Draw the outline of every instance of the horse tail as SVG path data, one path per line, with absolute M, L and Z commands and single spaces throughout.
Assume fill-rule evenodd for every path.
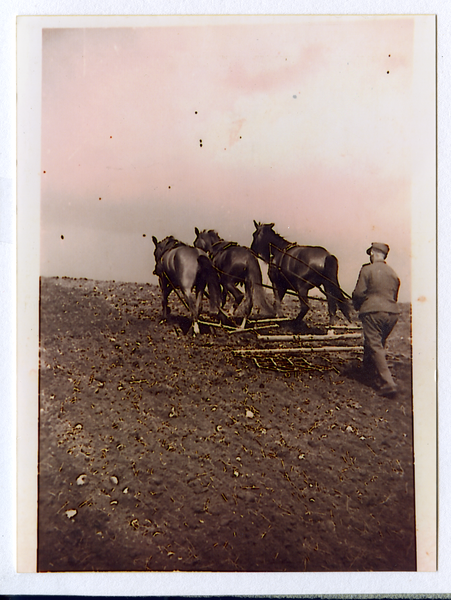
M 249 293 L 252 295 L 253 304 L 258 306 L 261 312 L 269 316 L 274 316 L 275 314 L 274 310 L 268 300 L 264 291 L 261 270 L 257 259 L 251 255 L 247 268 L 246 285 L 249 289 Z
M 351 322 L 351 318 L 350 305 L 341 288 L 338 281 L 338 260 L 334 255 L 328 254 L 325 260 L 324 278 L 323 283 L 328 300 L 329 309 L 329 313 L 335 315 L 336 309 L 338 307 L 349 322 Z
M 215 314 L 219 312 L 221 301 L 221 294 L 219 278 L 217 273 L 210 259 L 206 255 L 202 254 L 198 256 L 198 262 L 200 269 L 201 278 L 203 286 L 208 285 L 208 289 L 211 312 Z

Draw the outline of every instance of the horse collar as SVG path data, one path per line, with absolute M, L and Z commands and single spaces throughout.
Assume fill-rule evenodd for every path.
M 179 241 L 180 240 L 175 240 L 175 244 L 174 245 L 170 247 L 165 249 L 162 254 L 160 258 L 160 261 L 162 261 L 164 255 L 171 250 L 172 250 L 181 246 L 182 246 L 186 245 L 184 243 Z
M 273 250 L 274 248 L 276 249 L 283 254 L 287 253 L 290 250 L 295 247 L 297 247 L 297 243 L 291 243 L 285 248 L 280 248 L 274 244 L 270 242 L 270 259 L 274 258 L 275 255 Z
M 227 243 L 222 249 L 224 250 L 238 245 L 236 242 L 231 241 Z
M 295 242 L 290 244 L 282 251 L 285 252 L 286 252 L 297 246 L 297 242 L 296 244 Z
M 231 242 L 226 242 L 223 240 L 219 240 L 212 245 L 212 249 L 216 246 L 220 244 L 225 243 L 225 245 L 219 250 L 224 250 L 234 246 L 238 246 L 237 242 L 229 241 Z

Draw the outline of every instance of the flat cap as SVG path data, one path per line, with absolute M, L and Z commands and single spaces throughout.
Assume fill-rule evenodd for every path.
M 366 252 L 369 256 L 371 252 L 371 250 L 376 250 L 382 252 L 386 257 L 389 251 L 389 247 L 387 244 L 381 243 L 373 242 L 370 248 L 367 249 Z

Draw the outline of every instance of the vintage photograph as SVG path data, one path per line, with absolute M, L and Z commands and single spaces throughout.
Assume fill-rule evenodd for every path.
M 416 305 L 427 305 L 429 292 L 418 293 L 416 261 L 422 256 L 417 215 L 418 203 L 428 201 L 421 164 L 430 164 L 430 129 L 418 127 L 418 106 L 432 109 L 425 122 L 434 121 L 434 87 L 418 80 L 421 44 L 434 45 L 434 18 L 408 16 L 155 18 L 142 26 L 105 26 L 42 27 L 39 221 L 39 273 L 38 464 L 36 570 L 40 572 L 123 571 L 258 572 L 340 572 L 429 570 L 419 538 L 418 437 L 415 433 L 427 393 L 414 382 L 427 357 L 415 337 Z M 435 544 L 435 527 L 425 536 Z

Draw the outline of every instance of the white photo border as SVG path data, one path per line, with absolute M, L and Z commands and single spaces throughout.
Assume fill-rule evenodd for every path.
M 71 586 L 75 583 L 75 576 L 79 582 L 81 577 L 84 581 L 83 589 L 95 594 L 99 593 L 107 594 L 114 590 L 115 595 L 121 590 L 129 596 L 131 588 L 138 594 L 149 593 L 149 575 L 152 577 L 152 587 L 155 595 L 163 593 L 164 595 L 173 594 L 221 594 L 225 588 L 229 593 L 250 594 L 254 595 L 258 593 L 271 594 L 326 593 L 355 593 L 364 590 L 373 593 L 404 592 L 420 593 L 424 590 L 430 592 L 448 591 L 440 585 L 437 586 L 437 580 L 443 580 L 440 564 L 444 564 L 442 560 L 446 554 L 446 548 L 443 555 L 439 553 L 439 570 L 436 577 L 432 574 L 392 574 L 388 573 L 384 575 L 382 582 L 379 574 L 353 574 L 348 573 L 340 575 L 336 573 L 326 574 L 290 574 L 285 577 L 283 573 L 276 577 L 272 574 L 249 574 L 245 576 L 241 574 L 183 574 L 123 574 L 104 574 L 96 573 L 94 580 L 90 582 L 93 574 L 70 574 L 52 575 L 50 584 L 49 576 L 42 574 L 30 576 L 35 582 L 29 590 L 35 593 L 38 588 L 46 591 L 43 593 L 61 593 L 61 590 L 66 589 L 72 593 L 76 588 Z M 417 227 L 424 233 L 424 224 L 428 222 L 428 228 L 432 227 L 434 231 L 434 240 L 428 239 L 429 251 L 425 254 L 426 262 L 421 264 L 415 276 L 423 280 L 421 285 L 424 286 L 424 274 L 428 275 L 427 286 L 429 290 L 427 303 L 421 302 L 416 303 L 412 295 L 414 320 L 425 324 L 424 313 L 430 314 L 427 304 L 435 304 L 435 286 L 436 280 L 435 269 L 431 269 L 431 251 L 435 262 L 435 242 L 436 218 L 435 211 L 428 202 L 426 211 L 418 213 L 417 220 L 412 222 L 413 233 Z M 24 233 L 19 230 L 17 255 L 19 268 L 26 268 L 27 276 L 32 277 L 33 266 L 35 262 L 39 260 L 39 253 L 35 241 L 31 252 L 27 251 L 26 255 L 22 254 L 21 237 Z M 344 3 L 335 1 L 333 12 L 335 14 L 353 13 L 374 14 L 375 3 L 371 3 L 372 11 L 362 10 L 364 3 L 359 3 L 359 10 L 355 9 L 357 3 L 350 2 Z M 37 299 L 28 297 L 26 291 L 21 288 L 21 282 L 19 278 L 18 296 L 20 300 L 24 301 L 30 320 L 36 319 L 38 312 Z M 21 390 L 27 391 L 31 390 L 38 373 L 29 370 L 23 373 L 18 373 L 18 384 Z M 407 10 L 407 3 L 390 3 L 390 13 L 393 14 L 393 5 L 397 6 L 396 14 L 411 14 L 415 7 L 415 2 L 410 2 Z M 430 331 L 431 323 L 428 322 L 423 330 L 414 331 L 414 336 L 421 340 L 422 348 L 425 340 L 430 339 Z M 438 234 L 440 239 L 440 232 L 446 232 L 445 226 L 449 224 L 449 217 L 444 216 L 442 221 L 443 210 L 439 203 L 438 223 Z M 21 123 L 17 133 L 19 145 L 23 143 L 28 145 L 32 143 L 26 134 L 27 130 Z M 37 446 L 37 430 L 36 432 L 36 440 L 29 438 L 31 449 L 20 443 L 18 448 L 21 453 L 23 448 L 26 455 L 33 455 Z M 33 193 L 33 187 L 27 190 L 22 182 L 21 175 L 21 166 L 19 162 L 18 181 L 18 186 L 17 190 L 20 198 L 22 193 Z M 426 410 L 421 417 L 421 429 L 415 432 L 415 445 L 424 428 L 425 423 L 430 417 L 430 411 Z M 15 579 L 12 589 L 19 590 L 22 585 L 17 579 L 25 580 L 14 573 L 13 577 L 11 573 L 8 577 L 9 584 Z M 435 507 L 435 485 L 433 490 L 426 485 L 425 489 L 429 495 L 429 506 Z M 6 270 L 6 276 L 10 276 L 11 248 L 8 246 L 9 256 L 2 255 L 2 261 L 5 257 Z M 35 412 L 24 412 L 32 426 L 37 423 L 37 406 Z M 448 187 L 448 181 L 439 178 L 439 202 L 442 194 Z M 435 381 L 432 385 L 430 381 L 426 384 L 426 393 L 435 395 Z M 310 3 L 317 11 L 308 10 L 312 14 L 324 13 L 324 6 L 329 4 L 329 11 L 331 2 L 323 2 L 321 11 Z M 20 73 L 20 59 L 18 65 L 18 78 L 19 84 L 21 76 L 29 78 L 33 76 L 31 72 Z M 428 363 L 426 377 L 430 378 L 431 372 L 435 372 L 435 364 Z M 37 218 L 39 223 L 39 204 L 36 214 L 28 214 L 26 219 L 32 221 Z M 268 13 L 264 11 L 265 3 L 260 2 L 257 10 L 251 11 L 260 14 Z M 418 190 L 419 204 L 424 206 L 424 190 Z M 32 343 L 28 348 L 30 360 L 33 360 L 33 353 L 37 352 Z M 291 2 L 292 14 L 306 13 L 299 10 L 299 2 L 295 8 Z M 81 6 L 85 4 L 84 9 L 88 12 L 88 5 L 83 2 L 77 5 L 77 14 L 82 13 Z M 22 221 L 21 206 L 19 201 L 18 210 L 18 221 L 20 228 Z M 440 417 L 446 419 L 446 407 L 440 407 Z M 431 9 L 431 14 L 441 12 L 432 6 L 437 4 L 430 1 Z M 39 156 L 40 149 L 38 144 L 30 150 Z M 23 317 L 24 303 L 22 301 L 19 305 L 21 320 Z M 29 337 L 31 332 L 37 334 L 33 329 L 37 326 L 34 324 L 31 329 L 27 329 L 25 333 Z M 416 454 L 415 458 L 417 463 L 423 459 L 423 454 Z M 435 338 L 432 342 L 432 353 L 435 362 Z M 442 451 L 441 457 L 443 461 L 448 451 L 446 447 Z M 342 4 L 346 4 L 347 8 L 343 13 L 338 7 Z M 438 47 L 438 55 L 444 51 L 440 41 Z M 7 222 L 11 222 L 11 211 L 6 213 Z M 68 2 L 62 2 L 59 6 L 66 7 L 66 13 L 72 11 L 67 11 Z M 418 358 L 414 357 L 415 369 L 419 368 Z M 12 557 L 8 557 L 3 563 L 10 565 Z M 9 482 L 14 471 L 6 474 Z M 17 516 L 19 521 L 25 517 L 20 512 Z M 428 450 L 435 454 L 435 444 Z M 43 3 L 51 6 L 55 10 L 55 3 Z M 440 15 L 438 15 L 438 29 L 440 33 Z M 447 375 L 445 371 L 441 376 L 446 381 Z M 446 289 L 447 281 L 441 286 L 442 290 Z M 33 494 L 33 484 L 27 494 Z M 9 349 L 15 345 L 16 341 L 12 340 Z M 429 346 L 426 352 L 427 356 L 431 356 Z M 39 180 L 39 161 L 36 175 Z M 32 108 L 40 111 L 40 100 L 39 105 Z M 165 12 L 161 6 L 158 15 Z M 439 174 L 442 157 L 439 156 Z M 399 10 L 399 5 L 404 5 L 404 10 Z M 430 518 L 433 511 L 429 511 L 430 514 L 425 516 Z M 129 7 L 126 14 L 132 14 Z M 417 392 L 424 394 L 424 388 Z M 40 588 L 41 585 L 46 586 L 49 584 L 49 587 Z M 231 2 L 226 4 L 230 6 L 235 4 Z M 440 65 L 440 56 L 438 56 L 438 65 Z M 2 206 L 2 218 L 5 213 Z M 18 455 L 17 459 L 21 460 L 22 456 Z M 78 17 L 70 17 L 76 21 Z M 425 584 L 432 587 L 424 588 Z M 225 3 L 220 3 L 223 9 Z M 6 232 L 6 237 L 12 233 Z M 15 593 L 25 593 L 21 590 Z M 234 10 L 226 11 L 231 14 Z M 12 309 L 9 304 L 7 310 Z M 22 525 L 29 526 L 22 521 Z M 196 10 L 199 15 L 202 11 Z M 29 66 L 33 71 L 33 65 Z M 212 11 L 209 4 L 208 9 Z M 439 251 L 439 262 L 441 256 Z M 14 306 L 11 312 L 14 313 Z M 22 321 L 23 324 L 29 321 Z M 273 585 L 276 579 L 276 586 Z M 65 18 L 61 18 L 62 23 Z M 440 75 L 440 66 L 438 68 Z M 446 399 L 446 395 L 442 396 Z

